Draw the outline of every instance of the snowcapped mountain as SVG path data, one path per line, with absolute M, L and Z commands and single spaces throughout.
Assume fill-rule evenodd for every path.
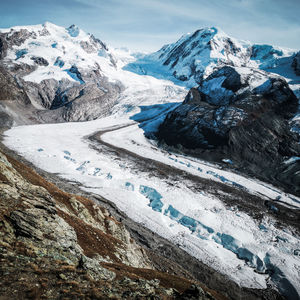
M 196 86 L 202 79 L 208 76 L 217 68 L 226 65 L 241 67 L 259 68 L 278 73 L 288 78 L 291 87 L 297 94 L 300 90 L 300 82 L 292 68 L 297 69 L 297 55 L 291 50 L 282 49 L 267 45 L 254 45 L 249 42 L 239 41 L 230 37 L 216 27 L 204 28 L 183 36 L 175 43 L 163 47 L 157 52 L 149 55 L 133 54 L 125 49 L 109 49 L 102 41 L 83 31 L 75 25 L 65 28 L 46 22 L 45 24 L 30 26 L 21 26 L 5 29 L 0 29 L 0 59 L 1 65 L 8 73 L 5 77 L 11 76 L 12 80 L 16 81 L 35 109 L 44 110 L 39 112 L 39 118 L 43 121 L 78 121 L 95 119 L 108 113 L 118 101 L 130 78 L 134 81 L 140 81 L 140 77 L 134 77 L 133 73 L 124 71 L 132 71 L 141 75 L 151 75 L 160 79 L 168 79 L 181 86 L 188 87 Z
M 67 29 L 48 22 L 42 25 L 21 26 L 5 29 L 0 29 L 0 74 L 3 70 L 3 75 L 0 79 L 1 86 L 10 86 L 9 93 L 0 94 L 0 99 L 16 99 L 15 95 L 24 94 L 23 102 L 31 104 L 19 109 L 35 115 L 35 121 L 42 122 L 82 121 L 95 119 L 108 114 L 117 103 L 121 102 L 118 109 L 127 111 L 130 106 L 130 111 L 146 100 L 145 94 L 151 94 L 150 100 L 155 96 L 155 103 L 163 102 L 167 98 L 180 94 L 180 101 L 184 98 L 185 91 L 171 82 L 140 76 L 122 69 L 126 65 L 141 57 L 142 53 L 132 53 L 126 49 L 109 49 L 103 42 L 92 35 L 86 33 L 73 24 Z M 15 104 L 8 108 L 10 103 L 6 101 L 6 106 L 0 110 L 13 115 L 16 109 Z M 132 92 L 136 95 L 133 100 Z
M 162 78 L 165 77 L 172 80 L 176 79 L 183 82 L 184 86 L 192 87 L 198 84 L 203 76 L 208 77 L 216 67 L 227 65 L 238 67 L 245 67 L 258 68 L 266 70 L 271 69 L 280 74 L 280 70 L 275 71 L 275 68 L 288 65 L 292 71 L 292 64 L 296 51 L 267 45 L 263 45 L 253 44 L 247 41 L 238 40 L 229 36 L 221 30 L 215 27 L 200 29 L 191 34 L 183 35 L 177 42 L 164 46 L 158 51 L 152 54 L 146 56 L 127 66 L 127 69 L 143 74 L 148 74 Z
M 215 66 L 221 63 L 239 66 L 245 66 L 249 59 L 249 52 L 248 45 L 231 38 L 219 29 L 213 27 L 211 28 L 206 28 L 195 31 L 193 34 L 187 34 L 181 37 L 177 42 L 165 46 L 152 56 L 154 60 L 158 60 L 165 66 L 172 70 L 174 76 L 180 80 L 185 81 L 189 80 L 194 75 L 196 82 L 202 74 L 209 74 Z
M 57 121 L 75 121 L 95 119 L 107 113 L 114 104 L 123 86 L 116 80 L 116 61 L 107 46 L 100 40 L 73 25 L 68 28 L 63 28 L 48 22 L 42 25 L 16 27 L 0 30 L 0 50 L 1 64 L 18 83 L 19 88 L 23 89 L 34 107 L 40 110 L 55 110 L 55 113 L 43 112 L 39 113 L 44 121 L 53 119 Z
M 100 65 L 105 71 L 108 68 L 115 67 L 115 61 L 107 47 L 101 40 L 97 39 L 92 35 L 86 33 L 73 24 L 68 28 L 64 28 L 48 22 L 41 25 L 18 27 L 14 27 L 7 29 L 0 29 L 2 40 L 6 45 L 1 52 L 4 62 L 8 65 L 12 64 L 19 65 L 25 64 L 36 69 L 22 79 L 24 80 L 39 83 L 43 80 L 48 79 L 53 79 L 60 80 L 65 79 L 74 82 L 82 83 L 83 78 L 73 70 L 76 66 L 77 69 L 95 69 L 100 70 Z
M 235 164 L 234 168 L 239 168 L 265 181 L 280 185 L 287 190 L 299 193 L 299 174 L 300 166 L 297 160 L 287 166 L 284 162 L 289 158 L 299 157 L 300 153 L 299 143 L 300 135 L 299 102 L 293 90 L 299 92 L 300 78 L 296 73 L 297 59 L 298 55 L 266 45 L 252 45 L 240 43 L 227 37 L 213 28 L 199 31 L 188 37 L 184 37 L 175 45 L 168 46 L 151 57 L 159 60 L 170 69 L 174 69 L 173 75 L 177 76 L 178 63 L 187 73 L 186 78 L 177 78 L 186 82 L 196 84 L 197 80 L 197 87 L 191 89 L 184 102 L 168 114 L 159 128 L 157 135 L 160 140 L 172 146 L 181 145 L 186 153 L 192 153 L 219 163 L 224 155 L 230 159 Z M 208 59 L 197 69 L 195 64 L 199 60 L 195 50 L 200 48 L 200 53 L 209 51 Z M 273 71 L 286 76 L 291 76 L 294 80 L 287 80 Z M 199 35 L 202 44 L 197 43 Z

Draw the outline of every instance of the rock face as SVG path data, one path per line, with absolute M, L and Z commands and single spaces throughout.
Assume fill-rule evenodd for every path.
M 91 203 L 87 200 L 60 192 L 61 202 L 57 202 L 55 198 L 42 186 L 33 185 L 17 172 L 2 153 L 0 158 L 1 184 L 1 191 L 2 209 L 8 209 L 7 219 L 9 221 L 4 229 L 15 233 L 11 235 L 2 236 L 5 242 L 11 244 L 12 242 L 11 238 L 24 243 L 35 253 L 44 253 L 50 256 L 57 256 L 64 260 L 75 263 L 84 256 L 92 258 L 98 256 L 98 261 L 105 261 L 110 262 L 119 260 L 128 265 L 151 268 L 151 264 L 144 253 L 130 238 L 129 234 L 123 225 L 110 217 L 108 212 L 103 210 L 95 204 Z M 102 242 L 106 242 L 111 251 L 104 255 L 99 247 L 88 244 L 89 235 L 100 234 Z M 78 235 L 85 235 L 86 241 L 80 238 Z M 85 231 L 79 232 L 79 226 L 82 226 Z
M 155 297 L 159 299 L 181 299 L 181 295 L 190 294 L 190 290 L 197 291 L 191 299 L 216 299 L 206 292 L 199 286 L 193 286 L 189 288 L 192 282 L 186 279 L 156 271 L 147 255 L 146 251 L 135 243 L 122 223 L 117 221 L 104 209 L 88 199 L 61 191 L 57 187 L 46 181 L 29 168 L 0 152 L 0 278 L 0 297 L 4 299 L 59 299 L 63 296 L 79 299 L 105 299 L 113 297 L 117 299 L 143 297 Z
M 17 111 L 14 112 L 9 108 L 11 103 L 14 102 L 18 103 L 23 109 L 22 115 L 25 115 L 24 112 L 28 111 L 30 106 L 31 106 L 30 101 L 25 91 L 20 87 L 15 79 L 0 63 L 0 127 L 5 127 L 7 128 L 15 125 L 17 119 L 22 117 L 17 115 Z
M 24 90 L 19 87 L 17 82 L 14 78 L 4 67 L 0 65 L 0 101 L 5 101 L 9 100 L 18 99 L 23 102 L 25 103 L 29 103 L 29 99 L 24 91 Z
M 292 188 L 293 192 L 299 193 L 299 186 L 300 178 L 298 172 L 299 166 L 294 169 L 292 179 L 288 175 L 284 177 L 282 170 L 288 166 L 282 162 L 289 157 L 299 156 L 300 148 L 297 135 L 290 131 L 289 119 L 296 113 L 298 104 L 297 98 L 290 89 L 285 80 L 280 77 L 257 69 L 225 67 L 215 70 L 210 76 L 202 80 L 198 88 L 191 89 L 184 102 L 174 110 L 168 114 L 159 129 L 158 135 L 160 140 L 164 140 L 169 145 L 181 145 L 188 149 L 196 149 L 195 153 L 208 153 L 215 160 L 219 161 L 223 158 L 230 158 L 237 168 L 243 168 L 255 175 L 273 182 L 277 178 L 286 187 Z
M 116 72 L 116 63 L 107 46 L 93 35 L 87 34 L 74 25 L 66 29 L 49 23 L 42 25 L 18 27 L 0 31 L 0 67 L 6 72 L 7 77 L 18 83 L 18 87 L 27 97 L 38 112 L 37 113 L 41 118 L 41 122 L 54 121 L 82 121 L 95 119 L 107 114 L 115 103 L 123 87 L 121 83 L 109 79 L 110 72 Z M 15 93 L 8 95 L 1 91 L 0 96 L 10 100 L 20 99 Z
M 293 59 L 292 66 L 294 70 L 296 75 L 300 76 L 300 52 L 298 52 L 294 57 Z

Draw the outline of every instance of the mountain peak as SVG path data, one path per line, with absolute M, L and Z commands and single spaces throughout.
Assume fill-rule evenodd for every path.
M 195 39 L 199 39 L 204 40 L 204 39 L 208 40 L 212 39 L 216 36 L 220 37 L 224 37 L 229 38 L 229 37 L 224 31 L 217 27 L 206 27 L 198 29 L 192 33 L 188 33 L 182 36 L 177 42 L 187 39 L 193 40 Z
M 5 51 L 0 56 L 8 63 L 21 65 L 25 64 L 31 67 L 32 71 L 22 77 L 25 81 L 29 81 L 39 83 L 43 80 L 52 79 L 60 80 L 65 79 L 74 82 L 82 83 L 83 81 L 72 71 L 76 70 L 74 66 L 78 69 L 83 70 L 98 70 L 100 73 L 100 68 L 110 70 L 114 68 L 115 62 L 106 45 L 100 40 L 90 34 L 86 33 L 74 24 L 66 28 L 47 21 L 45 24 L 20 26 L 0 30 L 3 35 L 2 42 L 6 44 Z
M 219 28 L 215 27 L 203 27 L 205 28 L 201 28 L 195 31 L 193 35 L 197 34 L 198 36 L 198 34 L 205 35 L 209 35 L 213 36 L 220 32 L 222 32 Z
M 164 46 L 158 51 L 152 54 L 144 56 L 143 58 L 133 64 L 127 66 L 127 70 L 136 70 L 145 74 L 151 74 L 156 77 L 157 65 L 159 65 L 159 79 L 163 73 L 166 78 L 171 79 L 175 77 L 176 82 L 181 81 L 185 81 L 184 85 L 191 87 L 196 85 L 204 78 L 208 76 L 217 66 L 229 65 L 239 67 L 245 67 L 267 69 L 276 67 L 283 58 L 293 55 L 292 51 L 268 45 L 258 45 L 242 40 L 235 39 L 228 35 L 220 28 L 214 26 L 210 27 L 205 27 L 184 35 L 176 42 Z
M 43 25 L 42 23 L 43 27 L 61 27 L 49 21 L 46 21 L 46 23 L 45 21 Z

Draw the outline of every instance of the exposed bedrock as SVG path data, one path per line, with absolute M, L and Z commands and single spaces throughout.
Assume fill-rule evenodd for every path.
M 224 157 L 233 160 L 233 167 L 238 168 L 274 183 L 278 182 L 290 191 L 299 194 L 300 167 L 296 160 L 288 164 L 283 162 L 291 157 L 296 157 L 300 155 L 300 147 L 297 134 L 291 131 L 289 120 L 297 111 L 298 102 L 296 97 L 283 78 L 263 71 L 246 68 L 236 68 L 227 66 L 216 70 L 209 76 L 201 82 L 198 88 L 192 88 L 183 103 L 167 115 L 158 132 L 158 138 L 173 146 L 181 145 L 189 152 L 220 162 Z
M 229 299 L 218 293 L 209 289 L 194 280 L 173 274 L 183 271 L 174 263 L 169 267 L 169 262 L 154 254 L 150 258 L 150 253 L 136 243 L 123 224 L 115 219 L 107 210 L 88 199 L 78 195 L 66 193 L 44 179 L 28 167 L 10 157 L 5 156 L 0 150 L 0 278 L 0 299 L 61 299 L 62 297 L 76 299 L 193 299 L 214 300 Z M 160 260 L 160 267 L 156 269 L 153 265 Z M 165 268 L 170 269 L 171 273 L 159 271 Z M 266 290 L 273 295 L 277 296 L 276 292 Z
M 295 74 L 300 76 L 300 51 L 297 53 L 296 53 L 293 59 L 292 66 L 295 72 Z

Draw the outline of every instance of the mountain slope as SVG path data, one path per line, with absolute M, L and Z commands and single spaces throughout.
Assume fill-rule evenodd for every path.
M 238 67 L 246 67 L 257 68 L 277 72 L 284 76 L 287 72 L 281 69 L 286 68 L 294 74 L 293 65 L 296 65 L 295 55 L 296 51 L 267 45 L 253 44 L 247 41 L 238 40 L 229 36 L 220 29 L 215 27 L 199 29 L 191 34 L 187 34 L 181 37 L 177 42 L 164 46 L 158 51 L 127 65 L 126 69 L 142 74 L 146 74 L 162 78 L 166 78 L 170 79 L 189 87 L 197 86 L 203 76 L 206 77 L 213 72 L 214 68 L 226 65 Z M 293 84 L 296 90 L 300 90 L 300 79 L 298 79 L 297 85 Z
M 87 34 L 74 25 L 66 29 L 47 22 L 42 25 L 16 27 L 0 30 L 0 64 L 14 79 L 19 88 L 25 92 L 33 106 L 38 110 L 52 110 L 51 113 L 40 112 L 42 120 L 47 121 L 53 119 L 59 121 L 78 121 L 94 119 L 106 114 L 113 106 L 123 86 L 110 75 L 116 72 L 116 62 L 105 44 L 91 34 Z

